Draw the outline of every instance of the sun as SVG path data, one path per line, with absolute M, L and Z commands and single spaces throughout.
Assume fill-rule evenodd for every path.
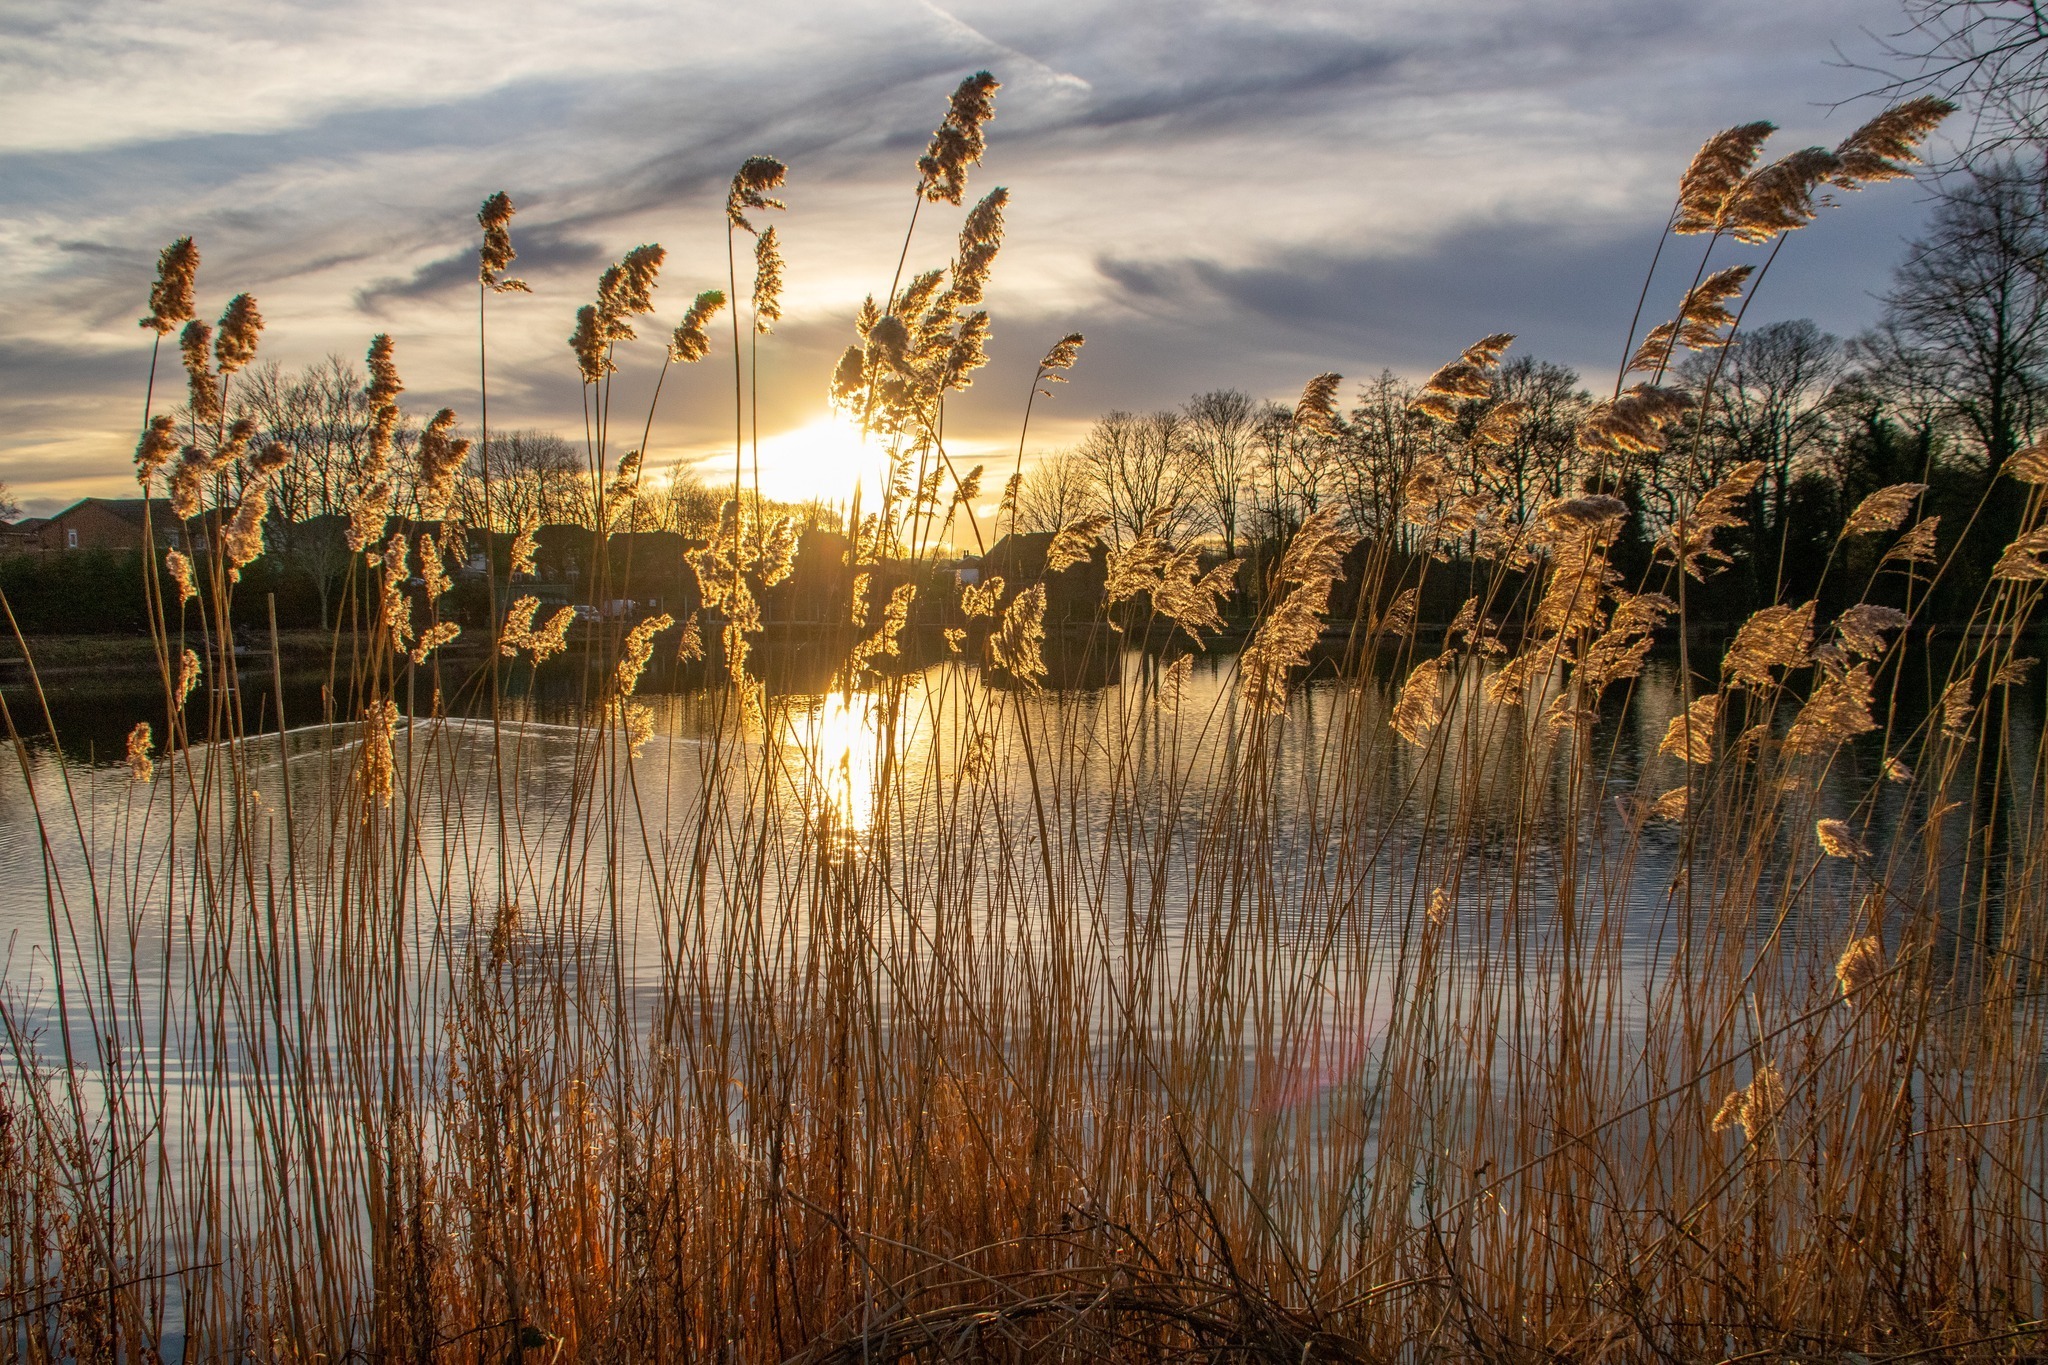
M 740 478 L 747 489 L 755 487 L 757 457 L 759 492 L 773 502 L 798 503 L 816 500 L 836 505 L 849 504 L 858 488 L 864 502 L 872 506 L 878 499 L 889 469 L 886 451 L 877 437 L 864 439 L 856 425 L 827 414 L 801 427 L 761 437 L 757 453 L 750 442 L 741 455 Z M 729 485 L 734 471 L 730 454 L 703 458 L 696 466 L 698 476 L 714 487 Z

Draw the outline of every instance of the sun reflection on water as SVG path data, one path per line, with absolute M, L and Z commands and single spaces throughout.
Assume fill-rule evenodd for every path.
M 807 810 L 830 809 L 835 823 L 852 833 L 866 833 L 873 816 L 883 714 L 881 699 L 874 694 L 833 692 L 785 713 L 781 742 L 797 757 L 794 769 L 799 798 Z

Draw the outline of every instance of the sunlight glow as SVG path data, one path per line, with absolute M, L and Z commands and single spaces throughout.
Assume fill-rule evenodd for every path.
M 758 449 L 758 474 L 760 494 L 771 501 L 797 503 L 815 500 L 842 506 L 851 502 L 858 485 L 864 503 L 872 507 L 879 498 L 887 473 L 887 455 L 879 439 L 871 437 L 864 442 L 855 424 L 827 415 L 794 429 L 761 437 Z M 698 460 L 694 472 L 713 488 L 730 487 L 733 476 L 733 456 L 728 452 Z M 741 473 L 743 484 L 751 490 L 755 483 L 756 452 L 750 441 L 743 454 Z

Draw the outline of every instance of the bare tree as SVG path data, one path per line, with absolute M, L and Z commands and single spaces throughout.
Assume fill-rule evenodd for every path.
M 1735 338 L 1724 356 L 1706 352 L 1692 354 L 1680 365 L 1680 376 L 1698 391 L 1719 370 L 1710 400 L 1701 408 L 1705 439 L 1697 443 L 1698 459 L 1692 459 L 1693 442 L 1674 442 L 1671 455 L 1689 461 L 1687 468 L 1650 481 L 1653 497 L 1659 489 L 1667 498 L 1696 495 L 1700 488 L 1718 481 L 1731 466 L 1750 461 L 1761 462 L 1766 470 L 1760 487 L 1767 525 L 1778 526 L 1783 522 L 1793 485 L 1800 473 L 1824 462 L 1833 434 L 1829 397 L 1847 369 L 1843 343 L 1805 318 L 1769 324 Z M 1656 510 L 1668 517 L 1675 509 L 1667 506 Z
M 255 419 L 265 440 L 280 442 L 294 455 L 274 476 L 270 487 L 271 521 L 266 533 L 270 552 L 309 577 L 320 603 L 322 628 L 330 625 L 333 601 L 352 558 L 342 530 L 348 504 L 361 479 L 362 462 L 368 453 L 373 413 L 364 395 L 361 375 L 347 359 L 332 355 L 300 372 L 291 372 L 270 361 L 253 369 L 237 387 L 238 413 Z
M 281 523 L 289 526 L 317 517 L 344 513 L 359 481 L 362 460 L 368 452 L 373 414 L 365 397 L 360 373 L 343 357 L 332 355 L 300 372 L 288 371 L 271 361 L 254 368 L 236 387 L 238 414 L 253 417 L 265 438 L 285 444 L 295 456 L 274 478 L 271 488 L 272 507 Z
M 472 452 L 470 468 L 464 482 L 463 519 L 470 524 L 505 532 L 550 523 L 590 524 L 593 514 L 590 482 L 581 452 L 567 441 L 551 432 L 524 429 L 493 435 L 484 446 Z M 488 460 L 490 475 L 490 507 L 481 506 L 483 462 Z
M 1194 479 L 1188 454 L 1185 418 L 1175 411 L 1141 415 L 1119 410 L 1104 415 L 1077 449 L 1076 455 L 1088 469 L 1111 521 L 1112 534 L 1120 541 L 1137 535 L 1155 511 L 1164 511 L 1171 521 L 1168 530 L 1176 529 L 1184 514 L 1188 491 Z
M 1401 525 L 1402 490 L 1417 458 L 1434 436 L 1434 422 L 1409 408 L 1416 389 L 1385 369 L 1376 378 L 1362 385 L 1345 428 L 1334 477 L 1354 528 L 1387 542 L 1397 538 Z
M 1259 409 L 1251 397 L 1238 389 L 1213 390 L 1192 397 L 1183 409 L 1186 444 L 1193 480 L 1209 525 L 1222 537 L 1226 555 L 1236 555 L 1241 503 L 1247 495 L 1254 470 L 1254 438 Z
M 1490 469 L 1482 480 L 1484 492 L 1509 510 L 1517 522 L 1525 521 L 1543 502 L 1577 493 L 1586 464 L 1576 442 L 1577 425 L 1592 403 L 1588 394 L 1578 387 L 1578 372 L 1562 365 L 1522 355 L 1502 366 L 1496 381 L 1494 401 L 1487 405 L 1488 411 L 1499 402 L 1514 401 L 1526 404 L 1526 413 L 1511 441 L 1488 452 Z
M 661 500 L 660 529 L 700 538 L 716 527 L 726 493 L 708 486 L 702 479 L 678 462 L 673 468 Z
M 1279 540 L 1292 535 L 1306 519 L 1332 497 L 1340 494 L 1347 436 L 1341 420 L 1332 431 L 1315 431 L 1296 422 L 1290 409 L 1269 403 L 1259 411 L 1252 435 L 1254 474 L 1251 486 L 1254 506 L 1263 534 Z
M 1989 157 L 2048 142 L 2048 12 L 2038 0 L 1904 0 L 1907 28 L 1884 41 L 1885 54 L 1893 64 L 1891 79 L 1873 93 L 1889 97 L 1938 92 L 1968 109 L 1971 121 L 1961 159 L 1967 164 L 1980 164 Z
M 1959 178 L 1945 187 L 1928 236 L 1913 242 L 1888 294 L 1880 327 L 1862 342 L 1862 352 L 1900 384 L 1918 390 L 1945 411 L 1976 448 L 1985 471 L 1995 473 L 2034 429 L 2048 385 L 2048 188 L 2042 171 L 2007 162 Z
M 1026 472 L 1019 492 L 1015 522 L 1017 531 L 1052 533 L 1082 516 L 1092 513 L 1101 503 L 1090 466 L 1071 449 L 1037 455 Z

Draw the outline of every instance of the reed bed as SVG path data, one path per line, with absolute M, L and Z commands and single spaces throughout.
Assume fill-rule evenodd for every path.
M 906 276 L 914 235 L 832 381 L 898 470 L 857 528 L 853 645 L 831 700 L 776 695 L 749 669 L 762 589 L 788 572 L 793 532 L 746 497 L 751 355 L 779 316 L 778 162 L 750 158 L 731 186 L 726 289 L 700 291 L 670 338 L 666 366 L 734 347 L 734 498 L 695 567 L 703 612 L 604 627 L 578 724 L 542 726 L 511 710 L 504 684 L 562 649 L 570 624 L 494 580 L 489 664 L 457 671 L 435 606 L 449 488 L 468 455 L 446 411 L 397 452 L 399 374 L 386 337 L 369 354 L 379 438 L 350 529 L 367 614 L 339 629 L 326 715 L 282 715 L 279 668 L 225 630 L 239 569 L 262 551 L 265 478 L 294 455 L 226 416 L 262 323 L 243 295 L 214 330 L 193 319 L 194 248 L 169 249 L 145 326 L 180 338 L 188 401 L 147 415 L 137 470 L 215 530 L 154 607 L 164 720 L 133 734 L 127 766 L 88 772 L 49 759 L 37 689 L 7 698 L 23 814 L 37 832 L 46 941 L 9 949 L 0 1116 L 0 1354 L 23 1359 L 1177 1359 L 1648 1360 L 2003 1358 L 2035 1351 L 2048 1311 L 2040 767 L 2015 687 L 2047 563 L 2048 450 L 2014 457 L 2023 526 L 1952 661 L 1911 646 L 1912 612 L 1867 604 L 1828 622 L 1798 602 L 1763 611 L 1714 659 L 1684 629 L 1754 472 L 1703 485 L 1664 536 L 1654 582 L 1623 582 L 1609 561 L 1632 461 L 1688 439 L 1686 394 L 1659 385 L 1675 351 L 1725 345 L 1751 272 L 1707 270 L 1717 241 L 1778 242 L 1819 211 L 1818 191 L 1900 176 L 1944 107 L 1919 100 L 1822 149 L 1758 165 L 1767 124 L 1722 134 L 1686 172 L 1671 235 L 1709 243 L 1674 321 L 1631 338 L 1630 368 L 1581 435 L 1603 479 L 1518 525 L 1473 490 L 1506 417 L 1454 437 L 1457 403 L 1486 394 L 1509 337 L 1485 338 L 1430 379 L 1419 407 L 1445 424 L 1405 487 L 1412 535 L 1479 563 L 1468 606 L 1441 641 L 1414 622 L 1431 557 L 1401 558 L 1318 512 L 1254 575 L 1150 529 L 1107 546 L 1101 518 L 1064 528 L 1046 570 L 1101 559 L 1118 621 L 1179 642 L 1086 695 L 1047 688 L 1046 582 L 979 585 L 939 667 L 902 664 L 916 589 L 872 586 L 921 557 L 983 477 L 948 457 L 942 404 L 980 366 L 1002 191 L 969 212 L 946 270 Z M 647 245 L 608 270 L 575 329 L 600 527 L 638 496 L 646 431 L 622 454 L 609 393 L 665 260 Z M 984 73 L 963 83 L 919 168 L 916 215 L 962 202 L 997 88 Z M 1858 515 L 1920 599 L 1936 577 L 1904 487 Z M 512 202 L 496 195 L 481 212 L 480 324 L 513 292 Z M 1657 641 L 1679 647 L 1675 707 L 1635 691 Z M 1188 658 L 1230 611 L 1254 618 L 1241 652 Z M 677 657 L 710 681 L 681 701 L 641 687 Z M 1329 421 L 1338 380 L 1312 380 L 1294 417 L 1306 434 Z M 1031 398 L 1077 361 L 1078 334 L 1050 348 Z M 1330 620 L 1332 585 L 1363 563 L 1355 613 Z M 1082 649 L 1123 650 L 1106 620 Z

